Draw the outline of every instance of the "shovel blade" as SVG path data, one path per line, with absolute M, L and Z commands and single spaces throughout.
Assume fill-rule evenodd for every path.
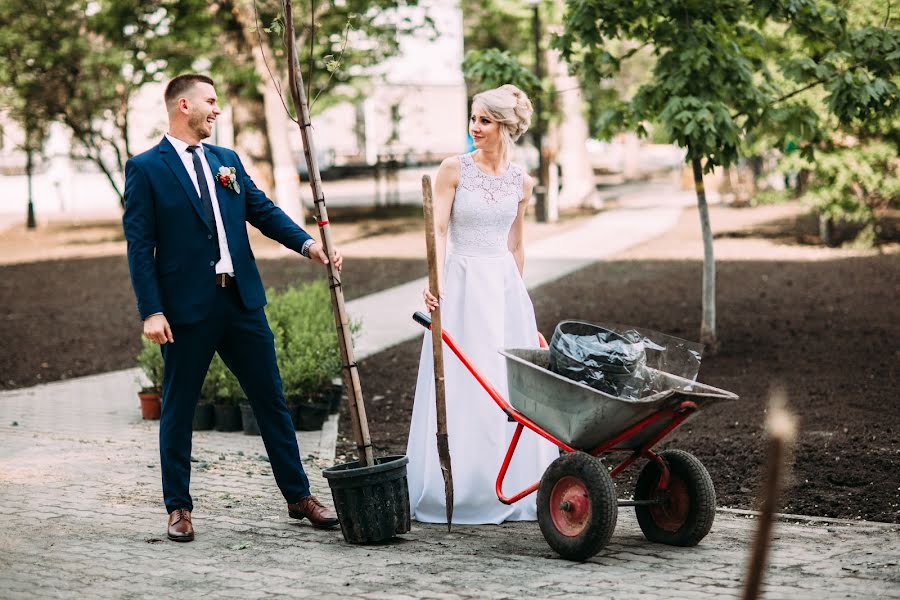
M 451 462 L 450 455 L 448 437 L 447 433 L 437 433 L 437 445 L 440 465 L 445 487 L 445 503 L 447 519 L 448 531 L 451 530 L 454 499 L 454 494 Z

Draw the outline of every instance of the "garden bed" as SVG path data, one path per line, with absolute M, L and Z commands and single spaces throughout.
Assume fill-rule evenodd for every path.
M 897 390 L 897 341 L 900 337 L 900 311 L 895 297 L 900 257 L 890 246 L 880 255 L 811 247 L 814 220 L 785 218 L 735 228 L 733 236 L 724 231 L 729 215 L 720 209 L 713 212 L 713 224 L 719 223 L 717 309 L 721 353 L 704 360 L 699 380 L 740 394 L 740 400 L 715 405 L 674 433 L 663 445 L 693 451 L 707 466 L 716 485 L 719 506 L 754 509 L 765 457 L 763 415 L 771 387 L 781 384 L 787 391 L 792 410 L 799 416 L 800 434 L 795 450 L 793 468 L 781 507 L 784 512 L 900 523 L 900 403 Z M 596 265 L 532 291 L 539 328 L 548 338 L 558 321 L 569 318 L 632 324 L 695 340 L 699 336 L 701 261 L 693 257 L 698 251 L 695 211 L 686 211 L 679 226 L 664 236 L 607 262 Z M 360 370 L 376 454 L 405 453 L 421 342 L 420 338 L 397 346 L 361 362 Z M 349 420 L 342 417 L 338 454 L 351 454 Z M 619 483 L 619 497 L 630 495 L 631 485 L 627 479 Z M 660 261 L 659 256 L 685 257 Z

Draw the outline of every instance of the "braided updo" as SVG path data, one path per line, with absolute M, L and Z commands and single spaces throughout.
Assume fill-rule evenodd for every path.
M 472 107 L 486 112 L 490 117 L 500 125 L 500 129 L 504 155 L 508 156 L 512 146 L 529 128 L 533 111 L 531 102 L 525 93 L 515 85 L 506 84 L 477 94 L 473 98 Z

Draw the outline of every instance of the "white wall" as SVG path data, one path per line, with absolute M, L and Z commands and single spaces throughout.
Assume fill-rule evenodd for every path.
M 435 22 L 437 37 L 433 40 L 424 32 L 403 38 L 400 44 L 400 54 L 373 69 L 373 80 L 360 111 L 350 103 L 332 107 L 312 119 L 321 152 L 333 151 L 338 157 L 368 154 L 369 162 L 374 162 L 374 152 L 383 152 L 394 127 L 391 116 L 391 107 L 399 104 L 398 148 L 419 155 L 430 153 L 437 157 L 463 152 L 465 148 L 467 109 L 465 86 L 461 70 L 463 49 L 462 14 L 456 1 L 431 0 L 422 3 L 421 7 L 407 9 L 412 20 L 420 18 L 426 9 Z M 368 148 L 360 148 L 355 130 L 356 126 L 364 126 Z M 364 125 L 357 123 L 361 112 L 365 121 Z

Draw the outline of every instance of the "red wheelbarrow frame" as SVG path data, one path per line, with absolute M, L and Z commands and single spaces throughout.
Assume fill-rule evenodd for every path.
M 645 418 L 588 452 L 592 456 L 615 452 L 631 452 L 628 456 L 610 472 L 611 477 L 615 477 L 641 457 L 654 462 L 660 467 L 660 476 L 657 486 L 658 491 L 666 491 L 670 477 L 667 463 L 651 449 L 699 408 L 694 402 L 685 399 L 677 407 L 661 410 Z M 558 439 L 528 417 L 517 410 L 504 398 L 496 390 L 467 358 L 446 330 L 442 330 L 442 339 L 493 400 L 508 417 L 515 421 L 517 425 L 497 478 L 495 487 L 496 495 L 501 502 L 508 505 L 516 502 L 536 491 L 541 483 L 539 481 L 511 496 L 506 496 L 502 490 L 504 480 L 524 428 L 528 428 L 566 452 L 581 451 Z M 645 429 L 666 418 L 672 419 L 664 428 L 637 449 L 615 447 Z M 655 505 L 659 500 L 618 500 L 618 506 Z M 415 312 L 413 319 L 427 329 L 431 328 L 431 319 L 422 312 Z M 546 339 L 538 332 L 539 343 L 542 348 L 547 348 Z

